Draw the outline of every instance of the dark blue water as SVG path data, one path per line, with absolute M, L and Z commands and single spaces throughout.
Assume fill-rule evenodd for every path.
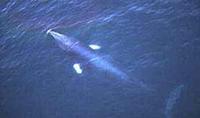
M 199 87 L 200 69 L 200 0 L 95 0 L 1 0 L 0 3 L 0 105 L 0 117 L 3 118 L 200 118 L 200 91 Z M 109 74 L 86 65 L 83 75 L 77 75 L 71 66 L 77 61 L 75 56 L 68 54 L 58 47 L 53 38 L 47 35 L 46 31 L 51 28 L 60 33 L 76 38 L 85 45 L 92 43 L 100 44 L 103 49 L 95 52 L 125 72 L 134 83 L 125 82 L 116 78 L 112 78 Z M 139 82 L 144 82 L 148 89 L 141 87 Z

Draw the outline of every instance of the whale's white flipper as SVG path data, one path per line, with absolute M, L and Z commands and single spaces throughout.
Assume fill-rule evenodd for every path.
M 98 50 L 101 49 L 101 46 L 100 46 L 96 44 L 90 44 L 89 47 L 94 50 Z
M 79 63 L 75 63 L 73 66 L 73 67 L 77 74 L 82 74 L 83 70 L 81 68 Z

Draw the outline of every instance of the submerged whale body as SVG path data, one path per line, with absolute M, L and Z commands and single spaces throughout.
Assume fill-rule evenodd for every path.
M 58 43 L 59 47 L 68 52 L 74 53 L 82 58 L 95 67 L 104 71 L 108 73 L 110 73 L 110 75 L 120 80 L 124 80 L 130 84 L 133 84 L 146 90 L 151 91 L 155 91 L 154 89 L 150 88 L 142 81 L 136 78 L 132 79 L 129 78 L 129 76 L 111 63 L 99 56 L 88 48 L 81 45 L 79 41 L 75 39 L 51 30 L 51 29 L 47 31 L 47 34 L 51 35 L 56 41 Z M 73 66 L 73 67 L 77 74 L 82 74 L 83 71 L 81 67 L 81 64 L 77 63 L 76 62 Z M 89 47 L 94 50 L 97 50 L 101 48 L 100 46 L 91 44 Z
M 165 114 L 166 118 L 172 118 L 172 114 L 173 110 L 172 112 L 174 105 L 178 102 L 176 101 L 180 98 L 182 90 L 184 87 L 184 85 L 180 84 L 182 85 L 180 85 L 170 92 L 169 96 L 167 100 L 165 110 Z

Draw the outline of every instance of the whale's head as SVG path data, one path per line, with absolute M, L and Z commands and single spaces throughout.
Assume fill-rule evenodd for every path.
M 47 30 L 46 34 L 51 35 L 56 41 L 59 45 L 59 47 L 65 50 L 71 48 L 76 42 L 71 38 L 67 36 L 54 31 L 52 29 L 48 29 L 50 30 Z
M 53 29 L 48 29 L 50 30 L 47 30 L 46 34 L 48 35 L 52 30 Z

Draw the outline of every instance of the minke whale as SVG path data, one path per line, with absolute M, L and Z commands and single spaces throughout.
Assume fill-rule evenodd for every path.
M 107 61 L 95 53 L 95 52 L 89 49 L 92 48 L 90 49 L 96 50 L 101 48 L 100 46 L 93 44 L 89 45 L 89 47 L 91 48 L 85 47 L 77 40 L 71 37 L 64 35 L 52 30 L 53 29 L 49 29 L 46 33 L 49 35 L 50 35 L 55 39 L 59 46 L 59 47 L 65 51 L 74 53 L 82 58 L 83 58 L 89 63 L 95 67 L 104 71 L 111 74 L 120 79 L 124 79 L 128 80 L 129 76 L 128 78 L 127 74 L 122 71 L 117 67 Z M 76 62 L 73 66 L 73 67 L 77 74 L 81 74 L 83 71 L 81 68 L 81 64 L 77 63 Z

